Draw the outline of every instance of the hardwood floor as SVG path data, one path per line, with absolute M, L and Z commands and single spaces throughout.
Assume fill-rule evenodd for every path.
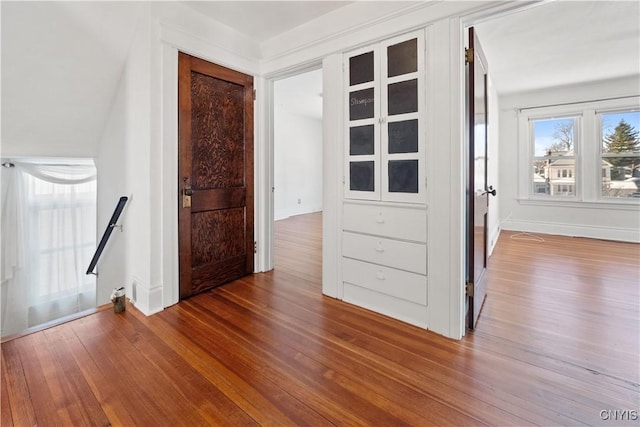
M 257 274 L 194 297 L 148 318 L 129 305 L 125 313 L 115 314 L 110 309 L 2 344 L 1 426 L 54 425 L 249 425 L 373 425 L 377 426 L 426 425 L 638 425 L 639 393 L 639 245 L 549 236 L 541 243 L 525 241 L 503 232 L 490 262 L 488 295 L 475 332 L 458 342 L 320 295 L 320 214 L 314 214 L 276 223 L 276 271 Z

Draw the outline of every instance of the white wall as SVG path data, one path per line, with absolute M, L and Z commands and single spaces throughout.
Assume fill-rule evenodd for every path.
M 498 190 L 501 194 L 499 211 L 502 229 L 618 240 L 638 241 L 640 235 L 639 208 L 630 206 L 620 208 L 599 206 L 595 203 L 577 203 L 571 207 L 566 204 L 560 206 L 533 204 L 520 200 L 519 190 L 518 109 L 576 102 L 584 102 L 639 94 L 638 77 L 612 81 L 596 82 L 585 85 L 568 86 L 506 96 L 500 99 L 500 154 L 499 165 L 500 173 Z
M 275 184 L 274 199 L 274 220 L 286 218 L 290 216 L 320 211 L 322 210 L 322 120 L 293 113 L 278 103 L 278 87 L 276 83 L 274 121 L 274 180 Z
M 123 232 L 114 231 L 99 265 L 98 304 L 105 304 L 113 287 L 125 285 L 127 296 L 135 302 L 144 313 L 150 311 L 146 302 L 150 286 L 151 209 L 150 174 L 151 143 L 150 132 L 150 37 L 151 23 L 149 7 L 141 16 L 133 42 L 100 144 L 97 162 L 99 174 L 98 191 L 98 217 L 99 231 L 105 227 L 120 196 L 128 196 L 129 200 L 119 222 L 123 227 Z
M 97 227 L 99 240 L 107 226 L 117 202 L 121 196 L 127 196 L 126 177 L 123 171 L 127 169 L 128 157 L 124 155 L 126 151 L 128 122 L 127 87 L 126 73 L 123 72 L 102 137 L 98 146 L 99 150 L 96 165 L 98 172 Z M 128 219 L 126 208 L 121 215 L 118 223 L 123 225 L 123 232 L 114 230 L 103 252 L 96 270 L 98 274 L 97 283 L 97 305 L 107 304 L 112 289 L 127 284 L 128 272 L 128 258 L 125 230 L 128 234 L 131 223 Z
M 491 76 L 489 76 L 488 89 L 488 143 L 487 154 L 488 156 L 487 185 L 492 185 L 497 192 L 495 197 L 489 196 L 488 223 L 488 228 L 487 232 L 488 240 L 488 256 L 492 253 L 499 236 L 500 228 L 500 220 L 499 209 L 502 192 L 499 187 L 500 181 L 500 168 L 499 125 L 500 121 L 499 98 L 494 86 L 491 81 Z

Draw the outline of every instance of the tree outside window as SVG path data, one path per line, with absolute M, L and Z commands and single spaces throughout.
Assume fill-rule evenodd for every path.
M 629 111 L 603 114 L 601 115 L 602 131 L 602 142 L 601 146 L 603 167 L 601 193 L 603 197 L 640 197 L 640 140 L 638 128 L 640 121 L 640 112 Z

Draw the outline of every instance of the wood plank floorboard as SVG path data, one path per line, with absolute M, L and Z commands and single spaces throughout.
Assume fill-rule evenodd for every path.
M 488 294 L 476 329 L 460 342 L 321 295 L 321 212 L 275 222 L 275 271 L 249 276 L 184 301 L 148 318 L 130 305 L 119 315 L 107 310 L 3 343 L 1 365 L 1 426 L 62 425 L 219 426 L 412 426 L 639 425 L 634 416 L 640 409 L 640 245 L 545 235 L 544 242 L 531 241 L 531 236 L 503 231 L 488 265 Z M 602 420 L 601 410 L 620 411 L 617 419 Z

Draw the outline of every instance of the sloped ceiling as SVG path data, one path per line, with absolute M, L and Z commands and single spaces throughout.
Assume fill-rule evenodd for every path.
M 74 153 L 89 156 L 95 155 L 97 147 L 135 30 L 137 21 L 145 6 L 141 3 L 110 2 L 8 2 L 2 1 L 2 29 L 2 145 L 11 140 L 12 145 L 42 147 L 46 141 L 46 152 L 29 153 L 27 147 L 21 152 L 36 155 L 68 154 L 70 146 Z

